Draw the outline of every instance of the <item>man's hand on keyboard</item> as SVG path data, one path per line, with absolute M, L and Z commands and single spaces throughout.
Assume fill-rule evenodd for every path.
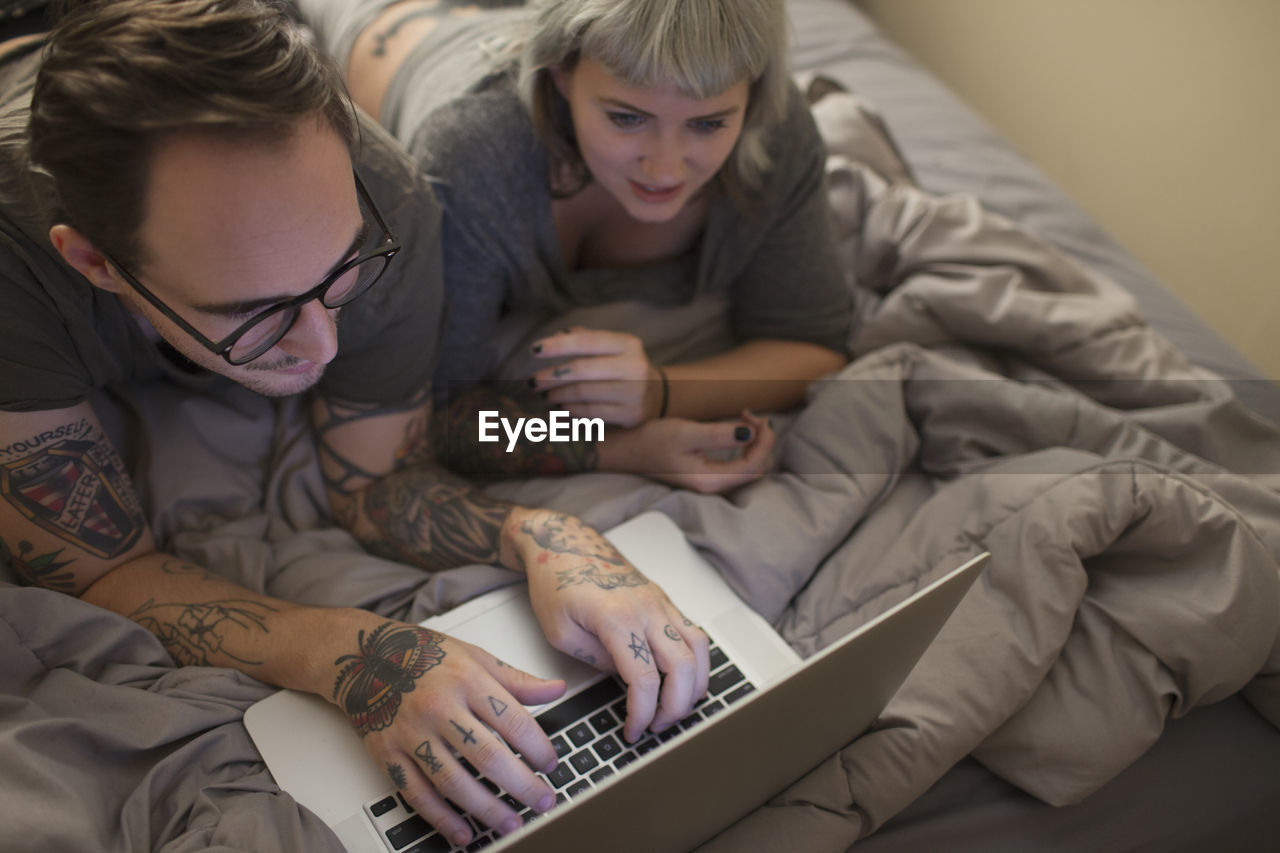
M 537 812 L 547 812 L 556 802 L 553 789 L 530 768 L 549 773 L 558 763 L 551 742 L 524 706 L 551 702 L 564 692 L 564 682 L 542 680 L 505 664 L 479 648 L 429 629 L 370 616 L 372 623 L 352 632 L 350 651 L 333 661 L 338 670 L 331 696 L 364 738 L 367 749 L 405 798 L 427 821 L 458 846 L 471 842 L 472 829 L 445 799 L 506 835 L 524 823 L 514 809 L 472 775 L 471 767 Z M 524 756 L 523 763 L 511 750 Z
M 534 610 L 549 641 L 557 648 L 605 671 L 617 672 L 628 687 L 624 737 L 631 743 L 641 738 L 645 730 L 662 731 L 687 715 L 706 692 L 709 674 L 708 637 L 677 610 L 663 591 L 640 573 L 598 532 L 572 516 L 545 510 L 526 510 L 516 522 L 520 525 L 509 540 L 525 567 Z

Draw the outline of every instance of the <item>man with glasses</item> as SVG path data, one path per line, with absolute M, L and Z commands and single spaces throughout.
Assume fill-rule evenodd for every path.
M 234 667 L 266 682 L 317 693 L 339 705 L 364 737 L 368 750 L 423 815 L 457 843 L 469 841 L 472 831 L 445 798 L 503 832 L 520 825 L 517 812 L 461 770 L 464 757 L 522 802 L 542 812 L 555 802 L 551 789 L 530 770 L 555 767 L 554 748 L 521 705 L 552 700 L 564 687 L 512 669 L 482 650 L 445 636 L 359 610 L 305 607 L 259 595 L 158 550 L 121 458 L 92 403 L 98 390 L 116 383 L 170 382 L 199 394 L 228 379 L 269 397 L 310 393 L 314 429 L 332 515 L 373 552 L 432 570 L 491 561 L 526 572 L 538 618 L 559 648 L 614 664 L 629 686 L 626 733 L 633 739 L 683 718 L 707 686 L 707 639 L 595 531 L 570 516 L 497 502 L 424 461 L 434 346 L 441 314 L 437 208 L 414 168 L 379 130 L 354 116 L 335 73 L 275 4 L 261 0 L 90 0 L 69 11 L 48 39 L 4 47 L 0 55 L 0 475 L 0 552 L 23 581 L 67 593 L 131 618 L 155 632 L 178 663 Z M 589 570 L 609 583 L 562 583 L 565 573 Z
M 222 306 L 202 308 L 205 313 L 251 314 L 250 318 L 219 341 L 212 341 L 170 308 L 121 264 L 103 253 L 106 261 L 136 293 L 193 339 L 214 354 L 221 356 L 232 366 L 246 365 L 262 357 L 287 336 L 307 303 L 318 300 L 325 308 L 336 309 L 344 306 L 363 294 L 379 279 L 400 247 L 359 178 L 356 174 L 354 180 L 365 221 L 350 248 L 354 255 L 340 264 L 315 287 L 295 297 L 280 300 L 269 298 L 247 303 L 228 303 Z M 376 228 L 369 227 L 371 220 L 376 223 Z

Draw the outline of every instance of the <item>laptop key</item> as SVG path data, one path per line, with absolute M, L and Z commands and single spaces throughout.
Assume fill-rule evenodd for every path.
M 710 676 L 708 688 L 709 694 L 717 696 L 745 678 L 735 665 L 730 666 Z
M 576 775 L 571 767 L 566 762 L 560 762 L 552 772 L 547 777 L 551 785 L 557 789 L 562 788 L 574 780 Z
M 393 796 L 388 796 L 372 804 L 369 808 L 373 817 L 378 817 L 395 808 L 397 803 Z
M 387 839 L 397 851 L 431 831 L 430 827 L 422 817 L 416 814 L 385 832 Z
M 584 774 L 596 767 L 599 763 L 594 755 L 588 750 L 583 750 L 571 756 L 570 761 L 579 774 Z
M 599 756 L 602 761 L 607 762 L 618 756 L 622 752 L 622 748 L 618 741 L 611 735 L 606 735 L 598 740 L 593 746 L 594 751 Z
M 585 780 L 580 780 L 568 788 L 565 793 L 571 797 L 575 797 L 585 791 L 589 790 L 591 786 L 589 781 Z
M 617 721 L 608 709 L 605 709 L 589 718 L 589 722 L 595 730 L 597 734 L 604 735 L 611 731 L 618 726 Z
M 660 742 L 655 738 L 651 737 L 641 742 L 634 747 L 637 754 L 642 756 L 646 754 L 659 746 Z
M 603 767 L 591 774 L 590 778 L 592 782 L 598 784 L 608 777 L 614 774 L 613 768 L 607 767 Z
M 750 693 L 756 688 L 749 682 L 746 682 L 724 697 L 726 703 L 734 703 Z
M 568 737 L 573 743 L 575 747 L 582 747 L 594 739 L 595 735 L 586 723 L 581 723 L 571 728 L 567 733 Z
M 639 758 L 639 757 L 634 751 L 626 751 L 615 760 L 614 764 L 615 770 L 620 770 Z
M 704 716 L 708 718 L 725 708 L 724 704 L 720 700 L 716 700 L 707 704 L 701 709 Z
M 704 720 L 701 714 L 696 711 L 693 713 L 681 720 L 679 724 L 682 730 L 688 730 Z
M 493 841 L 491 837 L 487 836 L 483 836 L 475 841 L 466 848 L 467 853 L 472 853 L 484 849 L 492 845 Z
M 441 835 L 433 834 L 402 853 L 448 853 L 454 849 L 454 845 Z
M 571 752 L 572 748 L 563 737 L 558 735 L 550 740 L 558 758 L 563 758 Z
M 604 706 L 625 696 L 625 691 L 614 679 L 605 678 L 578 694 L 545 711 L 537 717 L 537 722 L 548 736 L 554 735 Z
M 721 648 L 713 645 L 709 648 L 710 670 L 713 671 L 717 670 L 727 662 L 727 656 Z

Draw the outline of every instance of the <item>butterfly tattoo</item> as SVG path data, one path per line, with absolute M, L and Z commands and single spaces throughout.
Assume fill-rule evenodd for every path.
M 367 635 L 361 629 L 357 639 L 360 653 L 341 656 L 335 660 L 335 665 L 345 664 L 335 680 L 333 696 L 362 737 L 390 726 L 398 711 L 404 694 L 414 690 L 417 679 L 442 661 L 446 654 L 441 645 L 445 636 L 416 626 L 385 622 Z

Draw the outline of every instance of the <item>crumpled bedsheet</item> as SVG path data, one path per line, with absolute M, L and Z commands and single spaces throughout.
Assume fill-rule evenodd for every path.
M 863 161 L 839 127 L 857 127 L 858 100 L 836 92 L 817 104 L 829 142 L 832 203 L 860 305 L 853 364 L 814 385 L 805 408 L 774 418 L 780 435 L 774 472 L 723 497 L 679 491 L 629 475 L 603 473 L 493 484 L 494 495 L 573 512 L 603 529 L 650 508 L 667 512 L 751 605 L 767 616 L 803 655 L 821 648 L 982 549 L 993 553 L 989 566 L 871 730 L 704 847 L 707 851 L 766 850 L 843 850 L 910 803 L 966 754 L 1047 803 L 1076 803 L 1151 746 L 1169 718 L 1238 692 L 1280 727 L 1280 432 L 1239 405 L 1224 382 L 1193 366 L 1144 323 L 1128 294 L 963 197 L 932 198 Z M 275 787 L 238 719 L 269 688 L 228 670 L 175 667 L 155 639 L 133 624 L 58 593 L 0 585 L 0 818 L 6 850 L 341 850 L 326 828 Z M 364 554 L 345 532 L 330 527 L 302 409 L 296 401 L 268 401 L 229 385 L 199 400 L 167 386 L 114 390 L 99 402 L 109 430 L 131 430 L 125 447 L 160 541 L 174 551 L 257 590 L 319 605 L 359 605 L 402 619 L 419 619 L 518 578 L 504 569 L 474 565 L 432 575 Z M 671 340 L 679 315 L 636 315 L 622 305 L 617 313 L 654 341 Z

